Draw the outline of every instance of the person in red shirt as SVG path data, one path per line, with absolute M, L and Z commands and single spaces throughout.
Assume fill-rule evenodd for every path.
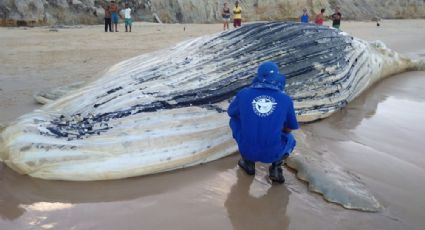
M 325 10 L 325 9 L 322 8 L 320 13 L 317 16 L 316 14 L 315 23 L 318 25 L 323 25 L 325 18 L 324 14 Z

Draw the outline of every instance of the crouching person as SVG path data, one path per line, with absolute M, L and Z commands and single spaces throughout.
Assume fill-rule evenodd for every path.
M 284 183 L 285 180 L 282 171 L 282 165 L 284 160 L 294 149 L 296 142 L 290 130 L 298 129 L 298 124 L 297 122 L 292 99 L 284 93 L 285 81 L 285 76 L 280 74 L 278 67 L 274 62 L 264 62 L 259 66 L 257 74 L 251 86 L 243 89 L 238 93 L 229 106 L 228 111 L 233 137 L 236 141 L 241 155 L 238 165 L 249 175 L 255 175 L 255 162 L 271 163 L 269 170 L 269 177 L 273 182 Z

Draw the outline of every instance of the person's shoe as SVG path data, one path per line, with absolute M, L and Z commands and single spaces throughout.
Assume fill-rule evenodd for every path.
M 269 177 L 272 182 L 276 182 L 280 184 L 283 184 L 285 181 L 285 179 L 283 175 L 283 171 L 281 165 L 273 165 L 269 167 Z
M 248 175 L 255 175 L 255 163 L 251 161 L 242 159 L 241 158 L 238 162 L 238 166 L 244 170 Z

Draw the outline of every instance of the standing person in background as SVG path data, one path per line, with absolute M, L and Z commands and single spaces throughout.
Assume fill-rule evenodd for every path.
M 337 29 L 341 28 L 340 27 L 341 20 L 342 16 L 340 12 L 339 13 L 340 8 L 338 7 L 335 8 L 335 13 L 331 16 L 332 22 L 333 20 L 332 27 L 333 27 Z
M 237 0 L 235 3 L 235 7 L 233 9 L 233 24 L 234 28 L 240 27 L 241 26 L 242 16 L 241 18 L 242 9 L 239 5 L 239 3 Z
M 118 14 L 119 10 L 118 9 L 118 5 L 114 2 L 116 1 L 111 1 L 110 5 L 110 9 L 112 22 L 114 26 L 115 30 L 114 29 L 111 31 L 119 32 L 117 28 L 118 22 Z
M 325 9 L 322 8 L 320 13 L 317 16 L 316 14 L 315 23 L 318 25 L 323 25 L 325 18 L 324 14 L 325 10 Z
M 230 9 L 227 5 L 227 3 L 224 3 L 223 9 L 222 10 L 223 24 L 224 30 L 229 29 L 230 15 Z
M 380 25 L 380 18 L 378 17 L 376 17 L 376 20 L 377 24 L 376 24 L 378 28 Z
M 303 23 L 308 23 L 309 21 L 309 16 L 306 8 L 304 8 L 303 11 L 303 13 L 300 17 L 300 22 Z
M 124 12 L 125 28 L 125 32 L 131 32 L 132 21 L 131 14 L 131 8 L 130 8 L 128 3 L 125 3 L 125 9 L 123 10 Z
M 112 32 L 111 25 L 111 16 L 110 7 L 109 5 L 105 6 L 105 5 L 101 3 L 101 5 L 104 10 L 104 16 L 105 28 L 105 32 L 107 32 L 109 27 L 109 32 Z

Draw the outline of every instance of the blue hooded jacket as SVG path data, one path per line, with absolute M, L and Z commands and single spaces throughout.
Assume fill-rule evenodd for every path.
M 244 159 L 269 163 L 281 160 L 285 155 L 291 153 L 295 145 L 295 140 L 292 135 L 282 132 L 283 128 L 298 129 L 298 125 L 295 113 L 292 99 L 284 93 L 285 77 L 279 74 L 278 66 L 272 62 L 265 62 L 259 66 L 257 75 L 253 81 L 251 86 L 243 89 L 238 93 L 229 106 L 228 111 L 230 118 L 230 126 L 232 130 L 233 137 L 237 143 L 241 154 Z

